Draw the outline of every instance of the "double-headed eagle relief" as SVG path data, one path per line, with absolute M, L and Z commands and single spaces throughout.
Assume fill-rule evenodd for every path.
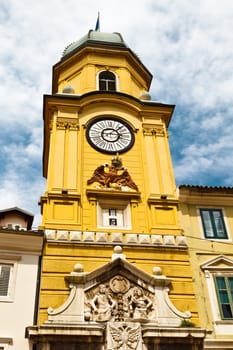
M 107 164 L 107 163 L 96 168 L 91 178 L 87 182 L 87 186 L 97 182 L 100 188 L 105 188 L 119 190 L 130 190 L 139 191 L 137 186 L 132 179 L 127 169 L 123 167 L 121 159 L 117 156 L 112 159 L 111 165 Z

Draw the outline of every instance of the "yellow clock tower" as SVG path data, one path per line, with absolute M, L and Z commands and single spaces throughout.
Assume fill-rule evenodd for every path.
M 175 106 L 152 101 L 149 92 L 152 76 L 137 56 L 127 45 L 119 33 L 106 33 L 90 30 L 87 35 L 67 47 L 61 59 L 53 68 L 52 95 L 44 95 L 44 139 L 43 170 L 47 183 L 46 190 L 41 199 L 42 222 L 40 229 L 45 230 L 46 241 L 43 258 L 38 327 L 29 329 L 28 337 L 43 343 L 46 335 L 47 349 L 60 349 L 47 327 L 56 324 L 79 326 L 83 329 L 90 327 L 87 339 L 104 343 L 113 348 L 119 348 L 111 327 L 117 327 L 118 332 L 136 332 L 136 323 L 140 329 L 136 349 L 143 343 L 151 344 L 160 341 L 164 344 L 171 335 L 179 345 L 181 335 L 175 331 L 184 323 L 198 326 L 198 317 L 192 281 L 187 244 L 179 225 L 177 212 L 178 202 L 168 142 L 168 128 Z M 175 329 L 161 338 L 153 332 L 156 326 Z M 102 303 L 107 289 L 105 313 L 97 310 L 97 303 Z M 66 338 L 73 332 L 64 330 L 62 341 L 70 342 L 75 338 Z M 199 335 L 197 349 L 201 349 L 203 334 Z M 143 311 L 134 300 L 143 300 Z M 106 340 L 101 332 L 103 326 L 107 335 Z M 195 349 L 186 343 L 186 349 Z M 86 341 L 82 330 L 82 343 Z M 152 326 L 145 328 L 150 320 Z
M 136 56 L 127 46 L 119 33 L 109 34 L 90 30 L 87 36 L 67 47 L 61 60 L 53 69 L 53 94 L 44 98 L 44 123 L 45 127 L 44 154 L 44 175 L 47 179 L 47 190 L 41 201 L 43 220 L 41 228 L 88 232 L 106 232 L 108 237 L 117 232 L 128 234 L 146 234 L 150 242 L 152 234 L 166 234 L 177 236 L 180 232 L 177 221 L 176 208 L 177 202 L 175 185 L 168 143 L 167 128 L 175 106 L 150 101 L 149 91 L 152 76 Z

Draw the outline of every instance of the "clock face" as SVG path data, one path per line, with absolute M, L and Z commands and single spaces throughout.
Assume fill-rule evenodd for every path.
M 86 134 L 88 142 L 96 149 L 101 151 L 105 153 L 115 154 L 116 153 L 121 153 L 126 151 L 131 148 L 134 142 L 134 134 L 130 126 L 126 123 L 116 118 L 110 117 L 102 117 L 93 121 L 88 125 Z

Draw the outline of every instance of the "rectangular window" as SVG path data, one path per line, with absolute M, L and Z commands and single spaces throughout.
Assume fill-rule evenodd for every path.
M 11 261 L 8 262 L 7 260 L 5 261 L 0 261 L 0 302 L 13 302 L 14 286 L 15 282 L 16 268 L 16 263 Z
M 200 209 L 201 218 L 205 236 L 207 238 L 213 238 L 224 239 L 228 238 L 227 236 L 227 232 L 225 226 L 223 217 L 221 209 Z
M 8 296 L 9 294 L 9 290 L 10 276 L 12 268 L 12 265 L 10 264 L 0 264 L 0 296 Z
M 97 203 L 97 223 L 99 228 L 122 229 L 131 229 L 131 221 L 130 204 L 126 201 L 116 202 L 116 200 L 109 199 L 109 200 L 104 199 L 103 201 L 102 197 Z
M 124 225 L 124 219 L 123 210 L 115 208 L 109 208 L 107 209 L 103 209 L 103 226 L 108 227 L 113 227 L 111 226 L 120 227 L 118 226 L 123 227 Z
M 215 282 L 219 306 L 222 319 L 233 319 L 233 276 L 215 276 Z

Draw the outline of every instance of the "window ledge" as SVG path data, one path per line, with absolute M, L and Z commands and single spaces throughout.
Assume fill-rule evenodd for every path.
M 4 296 L 0 296 L 0 303 L 13 303 L 14 301 L 12 297 Z
M 0 344 L 4 344 L 2 345 L 7 344 L 13 344 L 13 338 L 10 338 L 0 337 Z
M 126 191 L 118 191 L 111 188 L 108 188 L 104 189 L 88 189 L 87 188 L 86 193 L 89 198 L 92 197 L 111 197 L 126 198 L 139 199 L 141 194 L 140 192 Z
M 232 240 L 228 238 L 211 238 L 206 237 L 202 238 L 208 241 L 219 242 L 233 243 L 232 242 Z
M 218 320 L 214 322 L 216 325 L 233 325 L 233 319 L 228 319 L 230 320 Z

